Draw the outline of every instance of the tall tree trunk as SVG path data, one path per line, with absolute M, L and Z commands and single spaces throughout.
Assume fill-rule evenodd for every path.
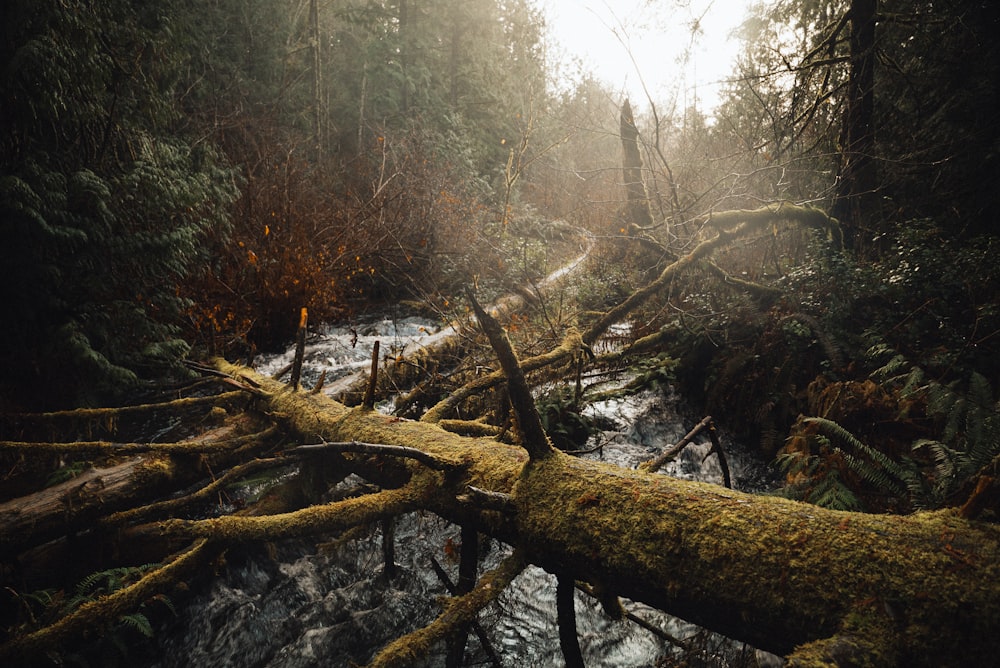
M 324 136 L 322 82 L 322 56 L 318 12 L 318 0 L 310 0 L 309 15 L 309 28 L 312 57 L 312 75 L 313 137 L 315 156 L 317 160 L 322 158 L 324 151 Z
M 851 21 L 850 62 L 846 111 L 840 140 L 841 152 L 837 186 L 837 197 L 832 214 L 843 223 L 847 245 L 861 251 L 867 245 L 874 230 L 869 229 L 868 222 L 877 217 L 877 177 L 874 156 L 875 141 L 874 106 L 875 39 L 877 0 L 852 0 L 848 15 Z
M 410 103 L 408 71 L 411 55 L 410 51 L 411 43 L 410 34 L 411 30 L 408 0 L 399 0 L 398 10 L 401 78 L 401 110 L 404 114 L 409 111 Z
M 623 150 L 623 179 L 626 195 L 626 212 L 627 224 L 644 228 L 652 225 L 652 217 L 650 212 L 648 196 L 644 185 L 642 173 L 642 160 L 638 142 L 638 133 L 629 101 L 626 99 L 622 106 L 620 117 L 620 134 Z

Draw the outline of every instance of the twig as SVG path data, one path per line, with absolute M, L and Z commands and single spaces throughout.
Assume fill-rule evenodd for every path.
M 301 371 L 304 355 L 305 343 L 308 318 L 307 308 L 303 307 L 300 312 L 300 320 L 296 339 L 296 343 L 291 374 L 289 382 L 294 391 L 298 391 L 301 377 Z
M 720 467 L 723 477 L 724 487 L 732 489 L 730 470 L 722 446 L 715 427 L 714 422 L 709 422 L 708 429 L 709 437 L 712 443 L 712 447 L 706 455 L 706 458 L 713 453 L 717 455 Z
M 13 452 L 31 454 L 52 454 L 69 455 L 113 453 L 126 454 L 153 452 L 171 454 L 203 454 L 227 451 L 234 451 L 275 433 L 278 429 L 272 426 L 262 431 L 231 438 L 207 441 L 190 440 L 177 442 L 159 443 L 95 441 L 49 442 L 0 441 L 0 452 Z
M 713 424 L 711 416 L 707 416 L 702 420 L 679 441 L 675 445 L 668 449 L 652 460 L 642 463 L 639 468 L 649 473 L 655 472 L 665 464 L 672 460 L 703 430 L 710 427 Z
M 324 368 L 321 373 L 315 385 L 310 392 L 310 394 L 319 394 L 322 390 L 324 386 L 327 372 Z

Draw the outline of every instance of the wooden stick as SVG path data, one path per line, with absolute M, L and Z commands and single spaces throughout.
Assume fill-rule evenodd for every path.
M 639 468 L 647 472 L 651 473 L 656 471 L 679 454 L 700 432 L 713 424 L 711 416 L 706 416 L 676 444 L 662 453 L 654 459 L 640 464 Z
M 290 384 L 294 391 L 298 391 L 301 377 L 301 370 L 303 361 L 308 317 L 307 309 L 303 307 L 300 312 L 300 320 L 297 334 L 295 351 L 291 373 Z
M 732 485 L 730 472 L 726 458 L 719 438 L 714 423 L 710 421 L 707 427 L 710 439 L 712 443 L 712 447 L 706 457 L 714 452 L 718 456 L 720 468 L 723 476 L 724 487 L 732 489 Z
M 377 381 L 380 343 L 377 339 L 374 343 L 372 353 L 369 380 L 366 389 L 362 404 L 364 409 L 371 410 L 374 408 L 374 403 Z

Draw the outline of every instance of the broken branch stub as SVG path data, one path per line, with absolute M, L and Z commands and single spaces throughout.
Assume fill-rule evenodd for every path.
M 531 459 L 539 459 L 550 455 L 554 450 L 544 430 L 523 371 L 509 340 L 497 321 L 484 310 L 470 292 L 469 297 L 478 321 L 489 339 L 507 378 L 508 393 L 513 411 L 519 428 L 523 446 Z

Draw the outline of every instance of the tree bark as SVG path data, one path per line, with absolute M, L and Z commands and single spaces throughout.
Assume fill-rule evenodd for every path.
M 840 164 L 837 183 L 837 196 L 832 214 L 844 224 L 849 246 L 859 250 L 865 240 L 859 237 L 860 227 L 865 219 L 874 219 L 876 212 L 872 210 L 877 204 L 875 163 L 873 156 L 875 145 L 874 110 L 874 88 L 877 0 L 852 0 L 847 16 L 851 22 L 850 61 L 846 109 L 840 141 L 841 149 Z
M 160 457 L 147 458 L 133 457 L 126 461 L 106 468 L 92 468 L 73 479 L 31 495 L 0 504 L 0 559 L 10 559 L 25 549 L 93 526 L 99 518 L 107 514 L 153 498 L 167 491 L 165 484 L 176 478 L 177 468 L 168 458 Z
M 439 459 L 462 464 L 462 474 L 431 472 L 412 460 L 408 465 L 414 476 L 435 478 L 420 482 L 421 494 L 401 493 L 407 500 L 395 509 L 417 503 L 454 522 L 476 521 L 480 530 L 521 548 L 529 562 L 654 606 L 686 620 L 804 663 L 824 657 L 834 662 L 869 661 L 874 665 L 986 665 L 1000 649 L 1000 530 L 995 525 L 964 520 L 951 511 L 884 516 L 837 512 L 776 497 L 754 496 L 706 484 L 680 480 L 555 453 L 530 462 L 525 450 L 488 439 L 460 437 L 427 423 L 404 421 L 368 411 L 349 409 L 325 397 L 287 392 L 281 385 L 240 368 L 219 363 L 226 372 L 252 379 L 265 394 L 264 408 L 285 416 L 294 431 L 331 440 L 352 439 L 416 447 Z M 482 509 L 458 498 L 469 486 L 510 495 L 516 513 Z M 174 522 L 156 528 L 168 533 L 180 527 Z M 207 529 L 183 532 L 186 537 L 210 534 Z
M 620 114 L 620 136 L 623 149 L 623 178 L 626 194 L 627 219 L 629 223 L 640 228 L 645 228 L 652 225 L 652 218 L 649 206 L 649 200 L 642 176 L 642 160 L 638 142 L 639 133 L 636 127 L 630 103 L 627 99 L 623 104 Z
M 175 443 L 111 443 L 102 441 L 62 443 L 28 443 L 0 441 L 0 453 L 22 452 L 29 457 L 43 452 L 71 456 L 89 453 L 96 455 L 129 455 L 128 459 L 110 466 L 93 467 L 72 479 L 28 495 L 0 503 L 0 559 L 12 558 L 27 549 L 57 538 L 92 529 L 99 519 L 111 517 L 118 511 L 134 513 L 137 507 L 203 477 L 214 467 L 225 468 L 255 452 L 274 432 L 268 431 L 234 437 L 234 427 L 230 425 L 206 433 L 192 440 Z

